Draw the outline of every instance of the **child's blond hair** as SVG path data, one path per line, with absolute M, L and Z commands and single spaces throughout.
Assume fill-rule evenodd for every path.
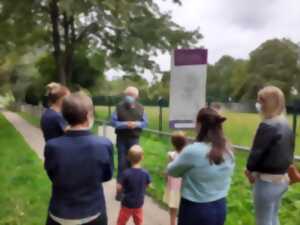
M 142 161 L 144 154 L 142 147 L 139 145 L 136 145 L 132 146 L 129 150 L 128 154 L 128 158 L 132 165 L 134 165 L 140 163 Z

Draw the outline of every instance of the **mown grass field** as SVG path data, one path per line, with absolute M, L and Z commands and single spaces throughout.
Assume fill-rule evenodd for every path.
M 230 193 L 228 200 L 228 211 L 229 209 L 226 225 L 254 225 L 254 217 L 253 204 L 251 196 L 251 187 L 244 176 L 244 170 L 247 157 L 247 153 L 241 152 L 236 152 L 236 166 Z M 172 148 L 168 138 L 155 135 L 145 132 L 141 139 L 141 144 L 145 151 L 145 159 L 143 163 L 145 168 L 148 169 L 152 176 L 153 180 L 153 186 L 149 191 L 149 193 L 156 201 L 161 202 L 165 185 L 164 173 L 167 161 L 167 152 Z M 35 183 L 39 182 L 39 176 L 43 177 L 40 183 L 44 183 L 44 189 L 40 188 L 36 188 L 34 192 L 30 188 L 30 186 L 25 186 L 24 193 L 35 194 L 35 196 L 46 196 L 45 198 L 41 198 L 36 204 L 40 206 L 39 210 L 35 215 L 24 213 L 22 216 L 30 218 L 31 215 L 33 221 L 42 221 L 44 214 L 44 208 L 47 203 L 48 189 L 47 183 L 43 170 L 42 165 L 36 161 L 37 159 L 32 153 L 28 152 L 28 147 L 24 147 L 19 151 L 22 151 L 22 155 L 33 157 L 35 162 L 39 165 L 33 170 L 31 182 Z M 299 214 L 300 216 L 300 184 L 298 185 L 292 186 L 284 198 L 280 214 L 281 224 L 288 225 L 300 225 Z M 19 189 L 11 184 L 4 189 L 0 189 L 1 192 L 8 190 L 7 195 L 13 196 L 14 192 Z M 17 207 L 13 203 L 9 212 L 13 215 L 17 214 Z M 19 200 L 23 204 L 28 200 L 22 194 Z M 37 125 L 38 118 L 31 118 L 30 121 Z M 20 136 L 14 132 L 11 136 L 13 139 Z M 9 224 L 27 224 L 25 223 L 0 223 L 0 225 Z M 31 116 L 22 114 L 23 118 L 27 119 Z M 19 165 L 15 160 L 12 167 Z M 0 216 L 3 215 L 2 206 L 0 209 Z M 14 155 L 15 153 L 11 151 L 7 153 Z M 23 141 L 21 145 L 26 145 Z M 254 117 L 255 121 L 259 119 Z M 0 133 L 0 139 L 2 134 L 4 133 Z M 30 204 L 27 208 L 31 208 Z
M 245 164 L 248 154 L 243 152 L 236 152 L 236 166 L 231 187 L 230 194 L 228 200 L 228 216 L 226 225 L 254 225 L 254 212 L 251 191 L 251 187 L 244 175 Z M 171 149 L 171 146 L 168 139 L 145 133 L 141 139 L 141 144 L 145 151 L 145 156 L 144 167 L 149 170 L 153 178 L 153 187 L 150 191 L 150 194 L 156 199 L 161 201 L 164 189 L 165 182 L 163 173 L 165 169 L 167 158 L 167 151 Z M 288 225 L 300 225 L 299 215 L 300 211 L 300 185 L 296 185 L 291 188 L 285 196 L 281 210 L 281 224 Z
M 38 159 L 36 155 L 26 143 L 22 137 L 8 122 L 0 112 L 0 147 L 1 145 L 0 157 L 0 225 L 40 225 L 45 224 L 45 220 L 47 212 L 48 203 L 50 192 L 50 184 L 44 171 L 42 162 Z
M 224 129 L 226 135 L 233 144 L 238 145 L 244 146 L 248 147 L 251 146 L 252 140 L 254 136 L 259 123 L 261 119 L 259 115 L 254 113 L 238 113 L 225 111 L 224 113 L 228 120 L 224 124 Z M 148 116 L 149 122 L 149 128 L 158 129 L 159 123 L 158 119 L 159 111 L 158 107 L 145 107 L 146 112 Z M 102 106 L 96 106 L 96 115 L 98 119 L 104 120 L 108 119 L 108 107 Z M 169 131 L 168 122 L 168 117 L 169 113 L 168 108 L 163 108 L 163 131 Z M 300 156 L 300 139 L 297 135 L 296 143 L 296 154 Z M 300 121 L 298 121 L 298 125 L 297 134 L 300 135 Z M 290 115 L 289 118 L 290 124 L 292 124 L 292 119 Z M 193 132 L 190 130 L 189 135 L 193 136 Z M 112 112 L 114 109 L 112 107 Z

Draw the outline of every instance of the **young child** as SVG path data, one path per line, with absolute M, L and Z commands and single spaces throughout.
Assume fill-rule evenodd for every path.
M 139 145 L 135 145 L 130 148 L 128 155 L 128 158 L 131 164 L 131 168 L 125 170 L 121 177 L 120 181 L 117 188 L 119 193 L 122 193 L 123 197 L 121 203 L 121 208 L 118 220 L 117 225 L 125 225 L 132 216 L 135 224 L 136 225 L 143 225 L 143 209 L 145 193 L 147 188 L 151 182 L 151 178 L 149 174 L 146 170 L 142 169 L 140 164 L 143 159 L 143 149 Z
M 176 225 L 177 211 L 179 207 L 181 196 L 180 192 L 181 190 L 181 178 L 177 178 L 169 176 L 167 178 L 167 183 L 163 200 L 169 207 L 170 219 L 170 225 Z M 172 151 L 168 152 L 169 163 L 170 162 L 171 162 L 176 159 L 176 158 L 187 144 L 187 139 L 184 132 L 180 131 L 179 131 L 172 133 L 171 141 L 176 151 Z

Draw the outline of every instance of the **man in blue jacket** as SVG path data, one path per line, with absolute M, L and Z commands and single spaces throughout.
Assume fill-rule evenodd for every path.
M 113 145 L 108 139 L 95 136 L 89 130 L 93 123 L 93 105 L 91 99 L 87 96 L 81 93 L 77 93 L 66 97 L 63 103 L 62 112 L 64 117 L 70 126 L 70 128 L 65 135 L 48 141 L 45 148 L 45 168 L 52 183 L 52 192 L 49 209 L 49 214 L 46 225 L 72 224 L 76 225 L 80 224 L 93 225 L 107 225 L 106 207 L 102 183 L 111 180 L 113 173 Z
M 118 182 L 121 179 L 122 173 L 124 170 L 130 167 L 130 164 L 127 158 L 128 150 L 134 145 L 138 144 L 140 135 L 143 129 L 147 127 L 148 122 L 146 114 L 144 111 L 144 107 L 139 103 L 137 101 L 139 94 L 139 90 L 135 87 L 128 87 L 124 92 L 124 100 L 119 103 L 116 107 L 116 111 L 112 114 L 112 124 L 115 128 L 115 131 L 117 135 L 118 160 L 118 174 L 117 178 Z

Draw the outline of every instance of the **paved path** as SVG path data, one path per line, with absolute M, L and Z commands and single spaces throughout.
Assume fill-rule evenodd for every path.
M 22 135 L 26 141 L 30 146 L 37 154 L 43 160 L 43 154 L 44 142 L 41 130 L 31 125 L 17 114 L 10 112 L 5 111 L 3 113 L 5 117 L 9 120 Z M 144 225 L 168 225 L 168 213 L 155 204 L 148 196 L 145 201 L 144 211 L 145 213 L 145 221 Z M 107 208 L 109 221 L 109 225 L 116 225 L 116 222 L 119 209 L 119 203 L 114 200 L 115 190 L 115 180 L 109 182 L 104 185 L 105 193 L 107 204 Z M 114 133 L 112 128 L 108 127 L 105 132 L 106 136 L 111 138 L 114 143 Z M 99 129 L 100 134 L 104 129 Z M 132 221 L 127 225 L 132 225 L 133 223 Z

